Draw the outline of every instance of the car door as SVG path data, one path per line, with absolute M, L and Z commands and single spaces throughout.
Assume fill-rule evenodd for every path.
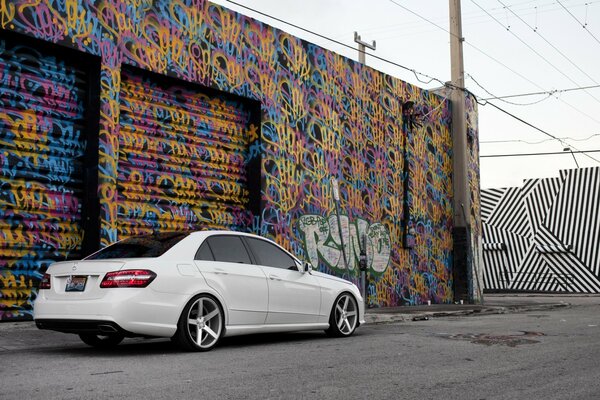
M 271 242 L 258 238 L 244 237 L 255 259 L 263 270 L 268 279 L 269 297 L 268 313 L 266 321 L 267 324 L 288 324 L 317 322 L 320 309 L 321 297 L 321 289 L 317 279 L 309 273 L 303 273 L 299 271 L 297 261 L 288 253 Z
M 220 293 L 224 300 L 229 316 L 228 325 L 257 325 L 265 323 L 268 307 L 268 288 L 267 279 L 262 269 L 258 266 L 253 264 L 244 244 L 238 235 L 213 235 L 205 239 L 196 254 L 195 262 L 210 287 Z

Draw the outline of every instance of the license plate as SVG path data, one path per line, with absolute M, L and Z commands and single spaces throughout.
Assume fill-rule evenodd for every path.
M 68 292 L 80 292 L 84 291 L 86 284 L 87 280 L 87 276 L 70 276 L 67 280 L 67 282 L 65 291 Z

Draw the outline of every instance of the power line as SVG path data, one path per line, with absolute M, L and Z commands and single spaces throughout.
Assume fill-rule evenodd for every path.
M 521 78 L 542 90 L 545 89 L 518 72 L 514 70 L 499 60 L 490 55 L 465 39 L 463 38 L 458 38 L 465 41 L 463 42 L 468 45 L 472 48 L 505 68 Z M 402 5 L 393 0 L 388 0 L 392 3 L 408 12 L 421 19 L 451 35 L 456 37 L 456 35 L 452 34 L 449 30 L 430 20 Z
M 258 14 L 272 19 L 282 23 L 324 39 L 350 49 L 356 51 L 354 47 L 328 37 L 297 25 L 278 18 L 231 0 L 227 0 L 228 2 Z M 423 73 L 418 72 L 414 69 L 409 68 L 400 64 L 376 55 L 370 54 L 371 57 L 412 72 L 419 81 L 426 84 L 435 81 L 447 87 L 466 91 L 466 88 L 458 88 L 451 84 Z M 574 147 L 563 141 L 562 140 L 510 113 L 490 102 L 479 103 L 484 105 L 488 104 L 527 125 L 545 134 L 553 139 L 558 141 L 566 146 Z M 389 0 L 393 3 L 426 21 L 449 33 L 446 29 L 417 14 L 392 0 Z M 418 75 L 424 76 L 430 80 L 426 83 L 420 79 Z M 599 163 L 600 161 L 588 155 L 585 155 Z M 563 101 L 564 103 L 577 110 L 576 108 Z
M 518 153 L 504 154 L 484 155 L 480 155 L 480 158 L 487 158 L 508 157 L 536 156 L 557 155 L 562 155 L 581 154 L 588 155 L 585 153 L 593 153 L 600 152 L 600 149 L 594 149 L 596 150 L 573 151 L 554 152 L 540 153 Z
M 507 140 L 480 141 L 479 144 L 498 143 L 523 143 L 531 145 L 535 145 L 555 140 L 555 139 L 551 138 L 535 142 L 531 142 L 519 139 Z M 562 137 L 558 139 L 564 140 L 575 141 L 581 142 L 589 140 L 595 137 L 600 136 L 600 134 L 593 134 L 588 137 L 579 139 L 570 137 Z
M 401 37 L 416 34 L 413 30 L 418 26 L 419 22 L 404 21 L 401 24 L 397 23 L 383 26 L 379 25 L 360 28 L 360 31 L 378 35 L 377 40 Z M 522 11 L 521 16 L 535 15 L 551 12 L 560 9 L 554 0 L 547 4 L 538 4 L 535 6 L 526 6 L 539 0 L 530 0 L 525 2 L 515 3 L 510 6 L 513 10 Z M 463 11 L 462 19 L 463 23 L 469 22 L 469 25 L 480 24 L 488 21 L 487 15 L 479 11 Z M 573 4 L 568 7 L 572 8 L 581 7 L 600 2 L 600 1 L 588 1 L 584 3 Z M 339 39 L 346 37 L 354 31 L 348 31 L 346 32 L 338 32 L 333 37 Z M 505 9 L 502 7 L 493 7 L 489 9 L 492 13 L 497 14 Z M 393 34 L 400 30 L 404 31 L 411 30 L 410 34 Z M 432 30 L 424 30 L 419 33 L 429 32 Z M 444 23 L 436 19 L 436 23 L 440 24 Z M 486 21 L 478 21 L 484 17 Z M 559 8 L 553 8 L 554 4 Z M 385 35 L 382 38 L 380 35 Z
M 578 87 L 582 87 L 569 76 L 551 62 L 516 34 L 512 31 L 495 17 L 492 15 L 474 0 L 470 1 L 483 11 L 491 18 L 497 23 L 505 29 L 518 40 L 544 61 L 555 70 L 560 74 L 566 78 Z M 591 94 L 587 93 L 599 103 L 600 103 L 600 99 L 597 98 Z
M 551 92 L 540 92 L 547 94 L 547 96 L 539 100 L 533 102 L 525 103 L 517 103 L 505 100 L 505 98 L 496 96 L 484 87 L 471 75 L 467 73 L 466 75 L 478 86 L 488 94 L 492 98 L 485 99 L 486 101 L 490 99 L 496 99 L 508 104 L 518 106 L 528 106 L 537 104 L 550 98 L 554 94 Z
M 255 13 L 272 19 L 300 30 L 334 43 L 346 48 L 356 51 L 357 49 L 347 44 L 316 32 L 279 18 L 257 10 L 250 7 L 231 0 L 225 0 L 228 2 L 237 6 L 251 11 Z M 416 70 L 405 66 L 395 62 L 373 54 L 369 54 L 370 57 L 390 64 L 413 73 L 418 81 L 424 84 L 429 84 L 434 81 L 435 81 L 443 85 L 447 85 L 447 83 L 439 79 L 417 71 Z M 420 80 L 419 75 L 429 79 L 428 81 Z
M 578 151 L 580 150 L 578 149 L 561 139 L 534 125 L 511 113 L 490 102 L 486 102 L 481 105 L 490 105 L 500 111 L 508 115 L 522 123 L 536 130 L 557 141 L 566 146 L 568 146 Z M 597 159 L 585 153 L 584 155 L 600 164 L 600 160 Z
M 487 57 L 508 70 L 539 89 L 545 91 L 545 89 L 541 86 L 526 77 L 508 66 L 499 60 L 495 58 L 463 38 L 462 39 L 466 44 L 486 57 Z M 408 12 L 440 29 L 449 34 L 455 36 L 448 30 L 436 23 L 426 18 L 402 5 L 393 0 L 389 0 L 389 1 Z M 600 125 L 600 120 L 599 120 L 584 112 L 562 99 L 558 99 L 563 103 L 575 111 L 585 116 Z M 490 92 L 486 90 L 486 92 Z
M 531 29 L 539 36 L 549 45 L 565 59 L 572 65 L 578 69 L 582 73 L 591 80 L 594 84 L 599 85 L 599 83 L 592 77 L 584 71 L 575 63 L 561 51 L 543 36 L 537 29 L 532 27 L 524 20 L 514 11 L 501 0 L 496 0 L 514 15 L 522 22 Z
M 549 95 L 551 96 L 557 94 L 574 91 L 582 90 L 587 89 L 600 88 L 600 84 L 598 85 L 593 85 L 589 86 L 572 88 L 564 89 L 550 90 L 552 91 L 534 92 L 526 93 L 510 95 L 498 96 L 487 98 L 480 99 L 485 101 L 499 99 L 499 100 L 509 98 L 521 97 L 539 95 Z M 493 96 L 490 92 L 489 94 Z
M 600 44 L 600 40 L 594 35 L 592 33 L 587 27 L 586 24 L 581 23 L 565 6 L 560 2 L 562 1 L 557 0 L 557 3 L 573 18 L 576 22 L 582 26 L 582 28 L 586 30 L 598 44 Z

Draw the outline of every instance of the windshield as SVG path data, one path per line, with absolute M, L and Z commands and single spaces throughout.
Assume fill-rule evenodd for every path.
M 181 240 L 189 234 L 185 233 L 170 232 L 168 233 L 161 233 L 145 236 L 131 237 L 113 244 L 85 258 L 87 260 L 113 259 L 116 258 L 134 258 L 159 257 L 167 251 Z

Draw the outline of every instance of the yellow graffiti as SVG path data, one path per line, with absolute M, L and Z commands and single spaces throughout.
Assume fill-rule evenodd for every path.
M 71 39 L 74 43 L 78 39 L 88 39 L 91 35 L 93 30 L 93 26 L 90 21 L 87 21 L 87 13 L 85 9 L 79 6 L 79 2 L 76 0 L 67 0 L 65 5 L 66 9 L 66 19 L 67 27 L 71 35 Z
M 0 0 L 0 24 L 3 29 L 7 28 L 8 24 L 14 19 L 15 13 L 15 5 L 10 2 L 7 2 L 7 0 Z
M 308 58 L 300 40 L 288 34 L 281 32 L 279 37 L 280 47 L 286 59 L 287 59 L 288 67 L 293 74 L 296 80 L 301 81 L 308 78 L 310 70 L 308 62 Z

